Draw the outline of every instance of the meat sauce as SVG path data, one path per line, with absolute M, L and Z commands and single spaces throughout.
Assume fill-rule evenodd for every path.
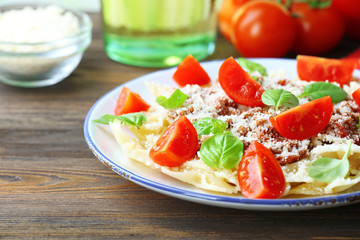
M 289 164 L 308 157 L 311 150 L 319 144 L 331 144 L 338 138 L 353 139 L 356 144 L 360 144 L 360 137 L 357 125 L 359 122 L 359 108 L 352 99 L 348 99 L 334 105 L 333 113 L 330 121 L 327 127 L 319 133 L 309 139 L 301 140 L 292 140 L 282 137 L 274 128 L 270 123 L 269 119 L 277 114 L 273 108 L 267 106 L 263 107 L 246 107 L 233 102 L 222 90 L 218 84 L 214 84 L 212 87 L 203 88 L 194 85 L 185 87 L 184 91 L 189 97 L 184 104 L 187 106 L 180 109 L 170 111 L 170 117 L 175 118 L 181 115 L 185 115 L 193 122 L 202 117 L 213 117 L 224 121 L 228 123 L 228 129 L 243 142 L 245 149 L 249 146 L 252 141 L 257 140 L 270 149 L 281 165 Z M 289 81 L 282 79 L 276 83 L 281 86 L 291 84 Z M 200 140 L 200 144 L 206 140 L 210 136 L 203 136 Z

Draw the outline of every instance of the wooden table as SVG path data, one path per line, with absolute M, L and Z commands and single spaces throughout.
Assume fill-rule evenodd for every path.
M 100 239 L 230 239 L 360 239 L 360 204 L 315 211 L 285 212 L 266 212 L 237 210 L 207 206 L 176 199 L 148 190 L 120 177 L 96 159 L 86 145 L 83 134 L 83 122 L 88 111 L 97 99 L 115 87 L 137 77 L 154 71 L 155 69 L 132 67 L 113 62 L 106 57 L 102 47 L 100 19 L 98 14 L 93 14 L 94 35 L 92 44 L 85 54 L 81 64 L 71 76 L 59 84 L 49 87 L 34 89 L 17 88 L 0 84 L 0 239 L 25 239 L 54 238 L 71 239 L 75 238 Z M 208 59 L 217 59 L 239 55 L 232 46 L 219 36 L 216 52 Z M 346 39 L 339 47 L 326 56 L 337 57 L 348 54 L 360 44 Z

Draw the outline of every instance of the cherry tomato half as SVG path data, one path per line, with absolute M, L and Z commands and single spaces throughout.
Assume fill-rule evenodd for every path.
M 248 198 L 267 198 L 272 199 L 277 198 L 283 194 L 285 189 L 285 178 L 282 170 L 279 163 L 270 150 L 257 141 L 253 141 L 245 152 L 239 164 L 238 171 L 238 179 L 240 188 L 243 195 Z
M 276 2 L 259 0 L 247 2 L 238 9 L 232 19 L 232 25 L 231 40 L 234 45 L 241 54 L 246 57 L 282 57 L 291 49 L 295 40 L 296 32 L 295 24 L 290 14 L 284 6 Z
M 318 9 L 312 8 L 306 3 L 293 3 L 291 6 L 291 11 L 293 15 L 295 15 L 294 19 L 296 24 L 297 36 L 292 50 L 296 53 L 311 55 L 317 55 L 325 53 L 334 48 L 341 40 L 344 34 L 345 28 L 344 20 L 339 13 L 332 8 L 326 8 Z
M 184 116 L 180 116 L 177 120 L 172 123 L 165 131 L 150 150 L 149 155 L 152 160 L 161 166 L 176 167 L 181 165 L 185 162 L 192 159 L 195 155 L 199 147 L 197 131 L 190 121 Z
M 352 93 L 352 96 L 357 105 L 360 107 L 360 88 L 356 90 Z
M 261 96 L 264 91 L 263 87 L 260 84 L 250 77 L 250 75 L 245 71 L 242 68 L 234 58 L 231 57 L 224 61 L 219 70 L 218 80 L 222 88 L 229 97 L 235 102 L 242 105 L 254 107 L 255 106 L 262 106 L 264 105 L 261 99 Z
M 128 88 L 127 87 L 123 87 L 118 98 L 116 106 L 114 111 L 116 115 L 118 115 L 130 113 L 143 111 L 147 111 L 149 109 L 150 105 L 149 105 L 142 99 L 140 95 L 132 91 Z
M 343 58 L 342 57 L 342 61 L 348 61 L 352 63 L 353 65 L 354 63 L 355 68 L 360 70 L 360 48 L 359 48 L 347 56 Z M 360 22 L 359 25 L 360 27 Z
M 347 84 L 351 81 L 353 72 L 355 67 L 354 63 L 348 61 L 344 61 L 336 59 L 330 59 L 311 56 L 297 55 L 297 71 L 300 79 L 306 81 L 324 81 L 328 80 L 330 82 L 336 82 L 342 85 Z
M 333 106 L 332 101 L 330 95 L 322 98 L 314 100 L 290 109 L 270 119 L 271 123 L 277 132 L 282 136 L 289 139 L 302 140 L 309 138 L 313 136 L 318 133 L 325 128 L 328 124 L 332 115 L 333 110 Z
M 198 61 L 191 55 L 188 55 L 179 65 L 176 70 L 173 76 L 174 81 L 180 86 L 182 87 L 188 84 L 192 84 L 203 85 L 209 84 L 211 80 L 207 73 L 206 72 L 202 67 Z

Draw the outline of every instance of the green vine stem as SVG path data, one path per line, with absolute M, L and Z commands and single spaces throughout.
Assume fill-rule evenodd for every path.
M 324 9 L 330 7 L 332 3 L 332 0 L 284 0 L 277 0 L 278 3 L 283 5 L 288 9 L 290 9 L 292 3 L 304 3 L 308 4 L 311 9 Z

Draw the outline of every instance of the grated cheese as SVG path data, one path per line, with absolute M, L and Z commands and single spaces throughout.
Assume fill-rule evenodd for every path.
M 80 31 L 80 23 L 78 18 L 73 13 L 55 5 L 48 5 L 50 6 L 36 8 L 28 7 L 21 9 L 8 10 L 0 13 L 0 52 L 4 52 L 3 56 L 0 55 L 0 69 L 10 74 L 19 75 L 25 78 L 31 75 L 43 74 L 50 71 L 64 61 L 74 57 L 73 50 L 70 54 L 65 52 L 60 56 L 42 57 L 22 55 L 20 54 L 37 54 L 64 47 L 70 43 L 58 43 L 54 42 L 50 44 L 48 42 L 54 41 L 66 38 L 74 35 Z M 8 54 L 14 53 L 14 57 Z
M 238 172 L 236 168 L 232 169 L 212 169 L 203 162 L 199 153 L 191 160 L 175 168 L 160 166 L 152 161 L 148 156 L 149 150 L 153 145 L 167 126 L 181 115 L 185 115 L 192 123 L 202 117 L 212 117 L 228 123 L 228 129 L 244 143 L 245 149 L 253 140 L 257 140 L 271 150 L 282 166 L 286 182 L 286 189 L 282 197 L 293 194 L 312 195 L 320 195 L 334 193 L 347 189 L 360 182 L 360 159 L 359 132 L 355 128 L 358 123 L 359 108 L 350 97 L 343 101 L 334 105 L 334 111 L 330 122 L 326 128 L 317 135 L 302 141 L 286 139 L 280 136 L 268 120 L 283 110 L 276 112 L 273 107 L 259 107 L 251 108 L 236 104 L 223 91 L 218 82 L 208 87 L 201 87 L 197 85 L 187 86 L 180 90 L 189 96 L 182 108 L 165 110 L 156 104 L 152 105 L 149 111 L 145 112 L 148 119 L 141 129 L 131 128 L 137 135 L 147 135 L 141 144 L 133 145 L 135 141 L 123 132 L 119 123 L 111 124 L 113 132 L 128 157 L 143 163 L 148 166 L 174 178 L 193 185 L 202 189 L 232 194 L 240 192 L 237 177 Z M 354 140 L 349 158 L 350 168 L 350 175 L 343 179 L 337 179 L 330 184 L 317 181 L 309 176 L 307 170 L 309 165 L 319 157 L 330 157 L 341 159 L 346 151 L 347 142 L 350 138 Z M 266 88 L 282 88 L 292 92 L 296 95 L 301 94 L 304 86 L 309 83 L 297 79 L 291 82 L 283 77 L 282 73 L 278 74 L 273 73 L 262 79 L 262 85 Z M 147 82 L 148 89 L 157 96 L 161 95 L 170 96 L 175 89 Z M 352 89 L 360 87 L 360 83 L 352 83 L 349 88 L 344 88 L 351 97 Z M 348 136 L 341 136 L 342 132 L 341 127 L 350 128 Z M 213 134 L 201 137 L 200 144 Z M 300 103 L 305 103 L 311 99 L 303 98 Z M 149 132 L 144 134 L 143 129 Z

